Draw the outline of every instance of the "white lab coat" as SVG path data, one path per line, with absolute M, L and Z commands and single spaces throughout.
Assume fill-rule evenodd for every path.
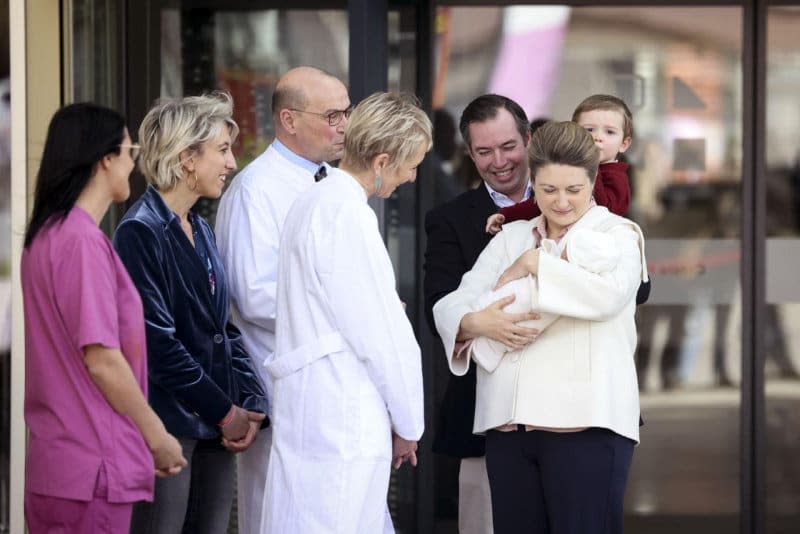
M 394 531 L 385 508 L 391 465 L 391 431 L 408 440 L 419 440 L 424 428 L 423 397 L 420 350 L 396 291 L 393 269 L 364 189 L 348 174 L 333 168 L 328 177 L 298 199 L 287 217 L 282 237 L 279 270 L 276 358 L 266 366 L 273 380 L 273 422 L 274 442 L 271 454 L 262 531 L 267 534 L 374 533 Z
M 229 280 L 231 299 L 231 320 L 241 331 L 244 344 L 263 380 L 269 401 L 272 407 L 272 387 L 263 364 L 274 356 L 278 251 L 283 223 L 294 200 L 314 184 L 313 175 L 317 166 L 310 162 L 303 166 L 286 158 L 272 145 L 242 170 L 222 197 L 217 215 L 215 232 L 218 246 Z M 260 432 L 255 442 L 245 451 L 237 455 L 238 473 L 238 526 L 240 534 L 257 534 L 260 530 L 263 499 L 271 441 L 271 428 Z

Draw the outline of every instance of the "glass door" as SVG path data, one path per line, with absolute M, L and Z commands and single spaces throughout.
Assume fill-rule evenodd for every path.
M 769 7 L 767 19 L 766 120 L 766 304 L 764 308 L 764 351 L 766 455 L 766 514 L 768 534 L 786 534 L 796 532 L 800 519 L 800 463 L 796 460 L 800 447 L 800 319 L 800 282 L 797 275 L 797 267 L 800 263 L 800 123 L 800 105 L 797 98 L 797 90 L 800 85 L 800 39 L 796 30 L 800 25 L 800 6 Z

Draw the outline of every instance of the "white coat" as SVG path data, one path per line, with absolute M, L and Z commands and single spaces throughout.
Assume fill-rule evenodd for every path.
M 614 239 L 608 234 L 578 227 L 569 232 L 569 236 L 558 243 L 551 239 L 544 239 L 538 244 L 540 252 L 561 258 L 563 253 L 567 253 L 568 261 L 592 273 L 599 274 L 613 269 L 619 260 L 620 253 L 615 247 Z M 537 329 L 541 333 L 561 316 L 543 312 L 535 307 L 538 302 L 538 282 L 536 277 L 529 275 L 504 284 L 501 288 L 482 294 L 477 300 L 473 308 L 480 310 L 505 297 L 513 295 L 515 300 L 503 308 L 506 313 L 526 313 L 532 311 L 539 312 L 539 319 L 520 322 L 521 326 Z M 466 372 L 470 357 L 490 374 L 496 369 L 505 354 L 513 350 L 505 345 L 488 337 L 480 336 L 467 343 L 462 350 L 462 360 L 452 362 L 457 376 L 460 371 Z
M 510 423 L 556 428 L 602 427 L 639 442 L 639 405 L 637 379 L 633 356 L 636 344 L 634 317 L 636 292 L 641 281 L 647 280 L 643 237 L 636 223 L 610 213 L 605 207 L 594 206 L 575 224 L 564 239 L 575 229 L 584 228 L 603 232 L 612 237 L 619 257 L 614 268 L 600 273 L 594 273 L 578 265 L 547 254 L 539 254 L 538 294 L 533 294 L 533 309 L 561 316 L 524 349 L 507 353 L 493 371 L 478 366 L 474 431 L 478 433 Z M 452 373 L 465 374 L 469 361 L 454 358 L 455 340 L 462 317 L 473 310 L 477 297 L 493 287 L 502 272 L 525 251 L 536 245 L 532 230 L 539 218 L 507 225 L 488 245 L 456 290 L 440 300 L 433 308 L 437 329 L 441 336 Z
M 393 268 L 363 187 L 348 174 L 333 168 L 327 177 L 296 201 L 286 220 L 280 248 L 276 357 L 266 365 L 274 384 L 273 427 L 274 439 L 269 468 L 263 531 L 268 534 L 301 533 L 376 533 L 393 531 L 385 509 L 391 464 L 391 432 L 408 440 L 419 440 L 424 428 L 423 397 L 420 351 L 396 291 Z
M 249 164 L 237 175 L 221 199 L 216 219 L 215 231 L 219 251 L 227 273 L 231 297 L 231 320 L 241 331 L 244 344 L 264 382 L 270 406 L 272 406 L 272 388 L 263 363 L 273 358 L 275 350 L 275 329 L 279 243 L 284 220 L 294 200 L 314 184 L 313 176 L 319 165 L 292 154 L 276 140 L 268 149 Z M 259 432 L 256 441 L 245 451 L 237 455 L 238 517 L 240 534 L 256 534 L 260 531 L 262 510 L 271 442 L 271 428 Z

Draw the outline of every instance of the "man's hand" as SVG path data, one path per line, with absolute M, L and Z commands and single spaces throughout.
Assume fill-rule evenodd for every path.
M 417 442 L 406 440 L 393 432 L 392 435 L 392 466 L 396 471 L 405 462 L 409 462 L 413 467 L 417 467 L 417 459 L 416 454 L 417 446 Z
M 495 340 L 515 350 L 521 349 L 534 341 L 539 334 L 539 330 L 518 325 L 519 322 L 539 319 L 539 314 L 533 312 L 525 313 L 505 313 L 503 308 L 514 301 L 514 295 L 509 295 L 491 304 L 481 311 L 468 313 L 461 319 L 458 340 L 462 341 L 482 336 Z
M 500 276 L 494 289 L 497 289 L 507 283 L 517 279 L 522 278 L 530 274 L 535 275 L 538 273 L 539 254 L 539 249 L 531 248 L 520 255 Z

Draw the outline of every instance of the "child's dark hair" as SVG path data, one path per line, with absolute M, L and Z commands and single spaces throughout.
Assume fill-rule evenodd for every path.
M 62 219 L 67 216 L 92 176 L 95 164 L 109 153 L 119 154 L 125 131 L 125 119 L 114 110 L 90 103 L 78 103 L 63 107 L 54 114 L 49 126 L 37 177 L 32 214 L 26 231 L 24 245 L 27 249 L 37 233 L 52 216 Z
M 583 100 L 576 108 L 572 116 L 572 121 L 577 123 L 580 115 L 586 112 L 598 110 L 618 111 L 623 116 L 623 138 L 633 138 L 633 125 L 632 114 L 625 102 L 621 99 L 612 95 L 602 94 L 595 94 Z

